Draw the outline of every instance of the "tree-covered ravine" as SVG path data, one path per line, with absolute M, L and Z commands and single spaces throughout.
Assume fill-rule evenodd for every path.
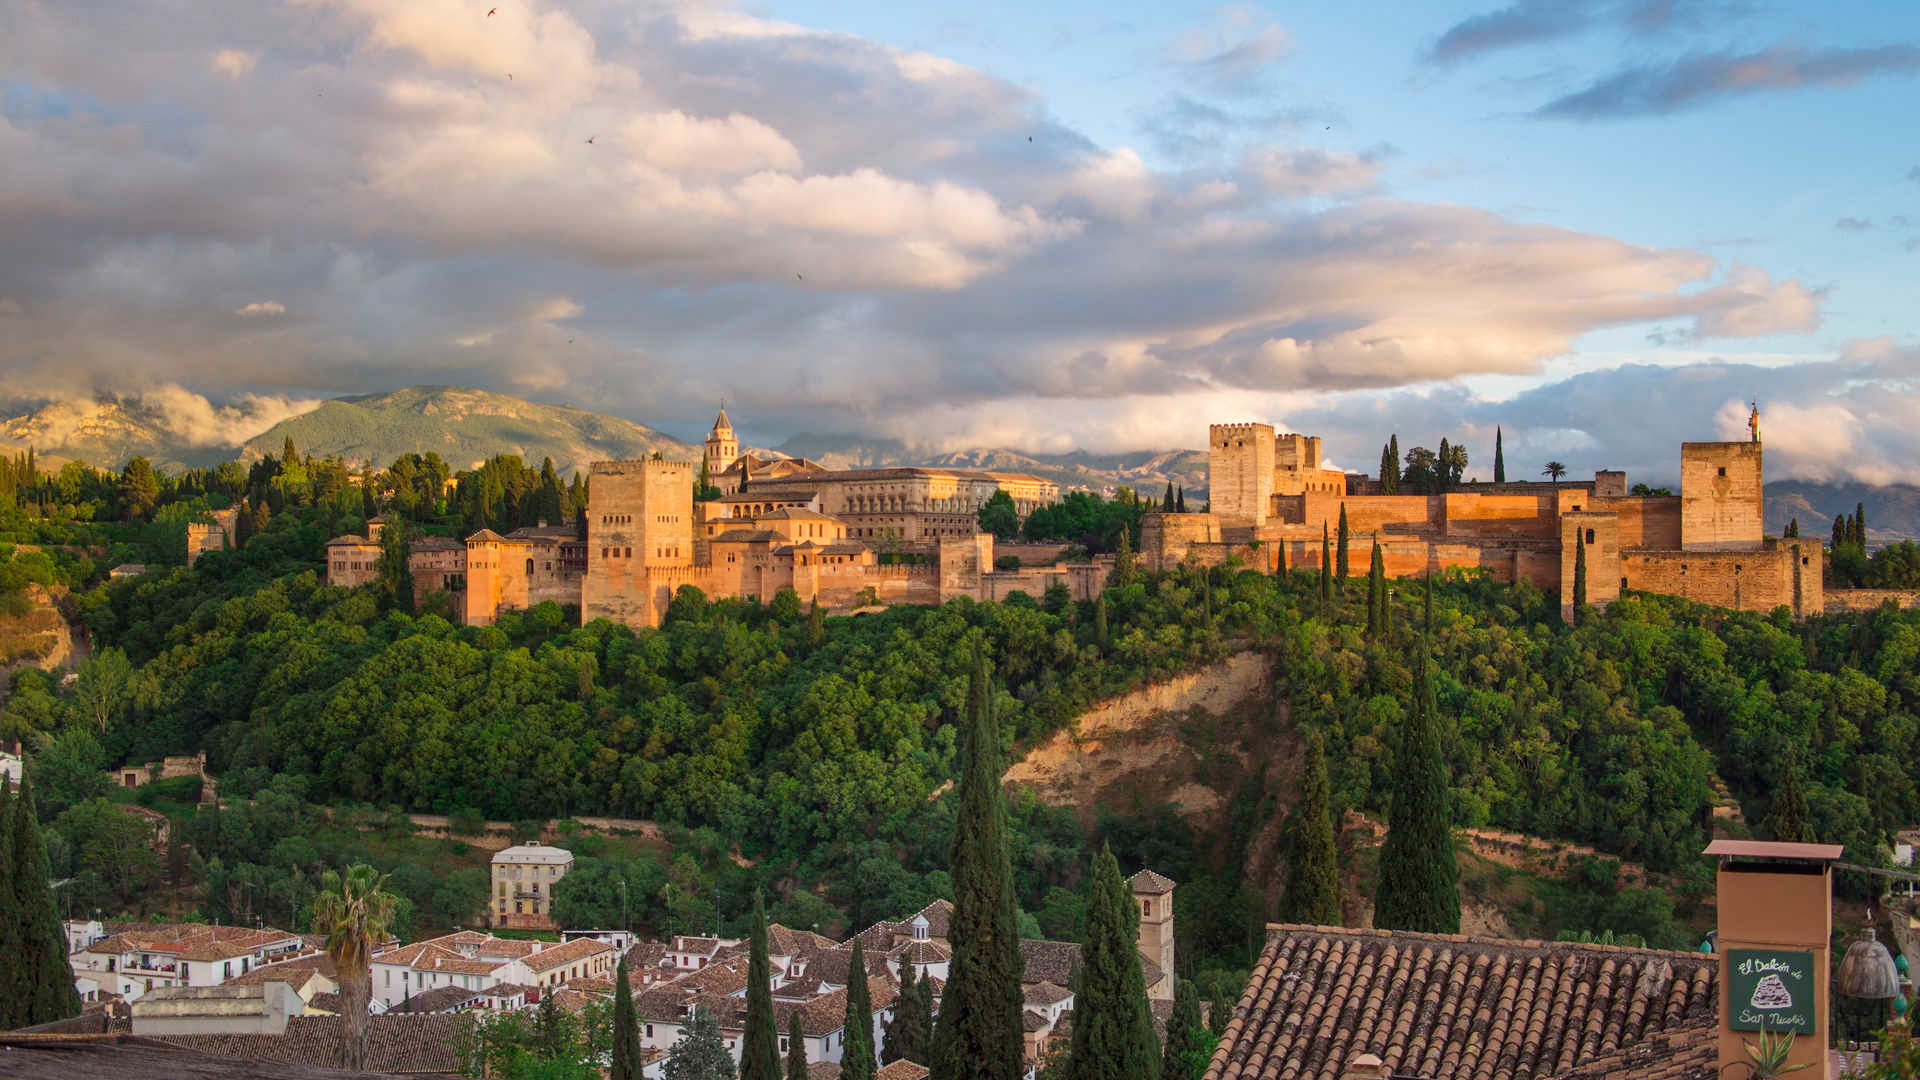
M 483 862 L 450 858 L 447 841 L 412 838 L 403 811 L 529 822 L 600 814 L 658 822 L 666 843 L 580 835 L 562 912 L 583 922 L 626 921 L 655 932 L 740 930 L 760 889 L 776 922 L 843 929 L 902 914 L 950 891 L 957 730 L 975 640 L 986 650 L 1003 741 L 1016 755 L 1103 698 L 1247 649 L 1272 657 L 1279 704 L 1263 713 L 1322 741 L 1332 816 L 1354 808 L 1384 820 L 1419 648 L 1428 641 L 1451 821 L 1582 843 L 1669 876 L 1680 904 L 1710 889 L 1706 846 L 1716 774 L 1765 836 L 1773 791 L 1790 778 L 1801 826 L 1862 862 L 1884 862 L 1891 831 L 1915 820 L 1920 702 L 1920 612 L 1892 610 L 1809 619 L 1705 609 L 1674 598 L 1633 595 L 1566 627 L 1554 596 L 1457 574 L 1433 581 L 1431 628 L 1423 627 L 1424 582 L 1391 581 L 1390 609 L 1370 638 L 1366 579 L 1343 582 L 1328 601 L 1314 572 L 1275 577 L 1235 567 L 1121 574 L 1099 601 L 1074 603 L 1063 593 L 817 619 L 790 593 L 766 605 L 681 593 L 661 629 L 636 631 L 544 605 L 481 628 L 391 609 L 381 590 L 325 587 L 318 572 L 326 522 L 312 510 L 279 513 L 242 548 L 121 582 L 75 582 L 75 603 L 97 653 L 67 686 L 32 669 L 17 673 L 0 719 L 0 738 L 23 738 L 56 876 L 75 875 L 73 908 L 140 912 L 164 892 L 206 917 L 302 924 L 320 871 L 365 858 L 391 871 L 407 902 L 399 928 L 420 933 L 467 920 L 485 904 Z M 1246 866 L 1251 838 L 1289 808 L 1257 775 L 1228 797 L 1225 827 L 1202 833 L 1165 808 L 1051 808 L 1016 790 L 1009 815 L 1022 932 L 1078 940 L 1093 854 L 1106 842 L 1127 870 L 1149 865 L 1176 880 L 1182 967 L 1228 972 L 1248 965 L 1249 928 L 1270 917 L 1282 866 Z M 106 768 L 201 750 L 220 782 L 221 808 L 166 803 L 191 850 L 154 856 L 103 801 L 156 797 L 113 789 Z M 1627 929 L 1680 945 L 1670 901 Z M 1558 929 L 1597 930 L 1595 909 L 1566 892 Z

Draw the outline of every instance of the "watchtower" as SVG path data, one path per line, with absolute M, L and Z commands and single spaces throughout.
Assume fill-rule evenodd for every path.
M 1276 444 L 1275 430 L 1271 425 L 1255 423 L 1209 425 L 1209 493 L 1212 512 L 1224 527 L 1260 527 L 1268 519 L 1274 487 Z
M 1175 950 L 1173 911 L 1173 893 L 1177 883 L 1149 869 L 1143 869 L 1131 877 L 1128 883 L 1139 909 L 1138 951 L 1145 960 L 1158 967 L 1164 975 L 1149 990 L 1149 997 L 1168 999 L 1173 997 Z
M 1692 551 L 1757 550 L 1764 538 L 1762 444 L 1758 442 L 1682 443 L 1682 549 Z
M 657 599 L 651 595 L 653 573 L 688 569 L 693 563 L 693 466 L 683 462 L 650 459 L 591 463 L 590 467 L 586 574 L 582 587 L 582 622 L 603 616 L 635 626 L 653 625 Z

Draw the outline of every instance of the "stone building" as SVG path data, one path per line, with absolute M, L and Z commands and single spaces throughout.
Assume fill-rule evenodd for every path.
M 1598 471 L 1592 481 L 1464 484 L 1445 494 L 1382 495 L 1376 482 L 1322 468 L 1317 438 L 1277 433 L 1269 424 L 1215 424 L 1209 429 L 1210 510 L 1202 513 L 1147 515 L 1140 546 L 1145 565 L 1161 569 L 1190 560 L 1212 565 L 1236 556 L 1249 566 L 1273 568 L 1283 550 L 1289 568 L 1318 568 L 1324 532 L 1335 529 L 1344 511 L 1350 526 L 1350 571 L 1364 574 L 1372 545 L 1379 542 L 1388 576 L 1413 577 L 1454 568 L 1485 569 L 1501 582 L 1525 581 L 1570 603 L 1575 564 L 1585 550 L 1588 603 L 1604 608 L 1625 589 L 1667 593 L 1722 607 L 1766 612 L 1784 604 L 1799 618 L 1824 611 L 1822 546 L 1816 538 L 1768 538 L 1763 531 L 1764 486 L 1761 442 L 1688 442 L 1681 445 L 1682 493 L 1678 496 L 1629 496 L 1624 472 Z
M 186 565 L 191 568 L 203 552 L 211 550 L 226 550 L 234 545 L 239 509 L 235 507 L 230 509 L 208 512 L 208 520 L 192 522 L 187 525 L 186 538 Z
M 501 850 L 491 859 L 492 922 L 493 926 L 520 929 L 555 929 L 551 916 L 553 887 L 572 867 L 574 860 L 570 850 L 529 842 Z

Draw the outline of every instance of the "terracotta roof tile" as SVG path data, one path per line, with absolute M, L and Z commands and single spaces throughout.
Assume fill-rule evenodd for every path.
M 171 1035 L 152 1037 L 164 1042 L 210 1054 L 312 1066 L 336 1066 L 339 1060 L 342 1018 L 335 1016 L 302 1016 L 289 1018 L 285 1034 Z M 373 1070 L 401 1073 L 453 1073 L 458 1070 L 452 1042 L 461 1019 L 451 1014 L 383 1015 L 368 1017 L 368 1065 Z
M 1566 1075 L 1640 1046 L 1657 1036 L 1675 1036 L 1715 1022 L 1715 961 L 1693 953 L 1305 926 L 1275 926 L 1206 1072 L 1205 1080 L 1337 1080 L 1354 1055 L 1376 1053 L 1394 1075 L 1474 1080 Z
M 556 947 L 544 949 L 523 958 L 523 963 L 536 974 L 554 969 L 563 965 L 600 954 L 613 952 L 612 946 L 598 940 L 581 938 Z

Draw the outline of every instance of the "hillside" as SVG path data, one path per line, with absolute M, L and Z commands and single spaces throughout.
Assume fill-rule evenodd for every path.
M 938 454 L 917 450 L 895 440 L 865 438 L 855 435 L 800 434 L 783 443 L 775 452 L 794 457 L 804 457 L 835 468 L 917 466 L 1029 473 L 1051 481 L 1066 489 L 1087 489 L 1108 493 L 1121 486 L 1130 486 L 1143 493 L 1158 493 L 1169 482 L 1184 487 L 1190 496 L 1200 494 L 1207 485 L 1207 454 L 1196 450 L 1143 451 L 1126 454 L 1098 455 L 1080 451 L 1064 454 L 1031 454 L 1003 448 L 974 448 Z
M 102 396 L 94 400 L 10 403 L 0 410 L 0 449 L 15 451 L 31 448 L 50 466 L 66 461 L 78 461 L 99 467 L 117 469 L 130 458 L 141 454 L 166 471 L 214 465 L 233 458 L 233 445 L 206 444 L 181 431 L 179 419 L 159 404 L 132 397 Z
M 278 452 L 289 436 L 300 451 L 386 465 L 401 454 L 436 452 L 456 469 L 467 469 L 496 454 L 517 454 L 533 466 L 549 455 L 562 476 L 585 470 L 591 461 L 642 457 L 658 451 L 675 460 L 698 461 L 699 449 L 632 421 L 565 406 L 542 405 L 487 391 L 455 387 L 421 386 L 388 393 L 330 400 L 312 411 L 279 423 L 245 443 L 240 452 L 243 461 Z
M 1841 512 L 1851 513 L 1856 506 L 1864 505 L 1870 549 L 1895 541 L 1920 539 L 1920 488 L 1908 485 L 1872 486 L 1854 483 L 1818 483 L 1788 480 L 1769 482 L 1766 487 L 1765 525 L 1770 534 L 1778 535 L 1790 519 L 1798 519 L 1803 535 L 1829 537 L 1834 517 Z

